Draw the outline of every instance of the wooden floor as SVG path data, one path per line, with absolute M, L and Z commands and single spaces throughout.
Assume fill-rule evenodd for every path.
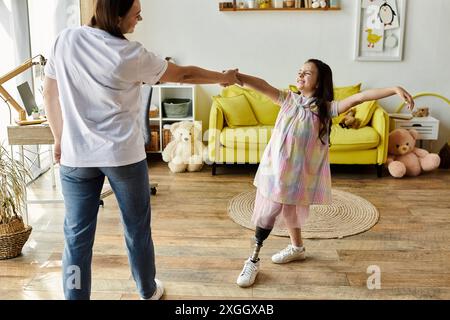
M 333 187 L 359 195 L 373 203 L 381 213 L 379 223 L 363 234 L 337 240 L 306 240 L 307 261 L 275 266 L 270 260 L 271 255 L 288 245 L 288 238 L 270 236 L 261 252 L 262 268 L 253 288 L 243 289 L 234 284 L 250 251 L 250 242 L 253 232 L 234 223 L 227 217 L 227 203 L 234 195 L 251 189 L 256 167 L 243 166 L 218 169 L 218 176 L 212 177 L 209 168 L 197 173 L 171 174 L 163 162 L 150 162 L 151 181 L 159 183 L 157 196 L 152 197 L 153 234 L 156 250 L 157 277 L 165 283 L 167 299 L 450 299 L 450 170 L 441 170 L 415 178 L 394 179 L 386 175 L 378 180 L 374 168 L 355 167 L 333 168 Z M 10 260 L 0 261 L 0 299 L 62 299 L 60 270 L 63 245 L 62 227 L 64 210 L 62 204 L 30 205 L 30 223 L 34 229 L 20 257 Z M 105 199 L 106 208 L 100 209 L 93 264 L 92 299 L 139 299 L 130 274 L 119 217 L 118 207 L 114 195 Z M 50 176 L 48 172 L 32 186 L 30 198 L 59 198 L 58 190 L 52 190 Z M 381 290 L 367 289 L 367 268 L 374 265 L 381 269 Z

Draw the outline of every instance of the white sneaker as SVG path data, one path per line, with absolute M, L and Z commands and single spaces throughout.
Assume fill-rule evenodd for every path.
M 278 264 L 282 264 L 298 260 L 305 260 L 306 256 L 305 255 L 305 249 L 303 246 L 300 250 L 295 248 L 291 245 L 288 245 L 288 247 L 284 249 L 272 256 L 272 262 Z
M 160 280 L 156 279 L 155 278 L 156 288 L 156 289 L 154 293 L 151 297 L 147 299 L 141 298 L 141 300 L 160 300 L 162 296 L 164 293 L 164 288 L 163 284 Z
M 237 284 L 241 287 L 248 287 L 252 286 L 255 281 L 257 275 L 259 270 L 260 265 L 260 261 L 259 261 L 255 263 L 249 258 L 250 259 L 247 259 L 242 270 L 242 271 L 237 280 Z

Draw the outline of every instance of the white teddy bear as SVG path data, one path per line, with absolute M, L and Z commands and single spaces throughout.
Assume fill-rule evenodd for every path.
M 171 129 L 170 128 L 174 140 L 167 145 L 162 154 L 164 162 L 168 162 L 169 169 L 175 173 L 200 171 L 203 167 L 203 162 L 207 157 L 207 149 L 201 141 L 202 133 L 202 128 L 199 122 L 184 121 L 172 124 Z
M 317 8 L 322 7 L 320 8 L 325 8 L 327 4 L 326 1 L 322 0 L 313 0 L 312 3 L 312 8 L 316 9 Z

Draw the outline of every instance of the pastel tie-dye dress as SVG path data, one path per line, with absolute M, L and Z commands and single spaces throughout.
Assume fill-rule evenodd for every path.
M 331 204 L 331 179 L 329 161 L 329 152 L 328 135 L 322 138 L 326 144 L 322 143 L 318 136 L 320 124 L 315 98 L 307 98 L 289 91 L 287 95 L 280 94 L 281 109 L 276 122 L 271 139 L 265 150 L 253 184 L 258 188 L 257 202 L 263 198 L 279 204 L 307 207 L 312 204 Z M 331 118 L 338 115 L 338 103 L 333 101 L 331 105 Z M 260 202 L 255 208 L 255 215 L 257 210 L 264 201 Z

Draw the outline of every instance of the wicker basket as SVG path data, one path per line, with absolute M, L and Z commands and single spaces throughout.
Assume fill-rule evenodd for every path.
M 32 226 L 25 226 L 22 220 L 16 219 L 9 223 L 0 225 L 0 260 L 9 259 L 16 257 L 20 255 L 23 247 L 30 235 L 32 230 Z

